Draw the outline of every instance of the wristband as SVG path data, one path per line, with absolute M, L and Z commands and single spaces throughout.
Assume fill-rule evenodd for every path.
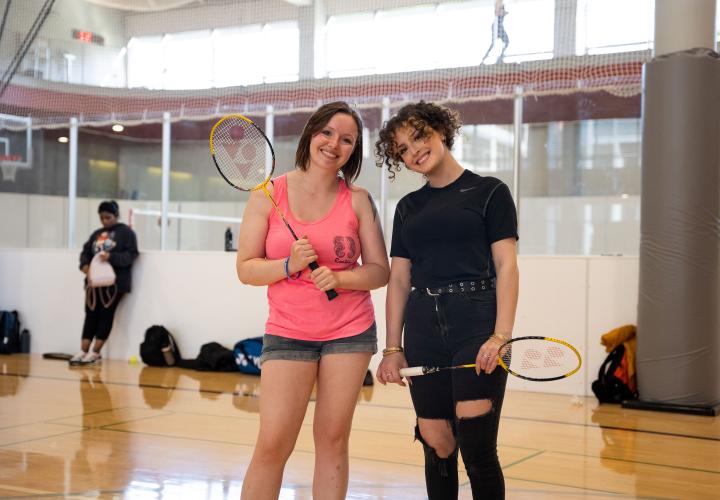
M 288 256 L 284 261 L 283 265 L 285 274 L 288 279 L 298 279 L 302 273 L 299 271 L 293 275 L 292 276 L 289 272 L 289 263 L 290 257 Z

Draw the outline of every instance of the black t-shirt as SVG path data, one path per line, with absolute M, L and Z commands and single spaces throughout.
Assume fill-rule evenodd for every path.
M 495 271 L 490 247 L 493 242 L 508 238 L 518 238 L 516 209 L 508 187 L 501 180 L 491 177 L 482 177 L 467 170 L 456 180 L 443 188 L 432 188 L 428 184 L 402 198 L 396 207 L 390 256 L 411 259 L 411 285 L 419 288 L 444 286 L 449 284 L 477 279 L 495 278 Z

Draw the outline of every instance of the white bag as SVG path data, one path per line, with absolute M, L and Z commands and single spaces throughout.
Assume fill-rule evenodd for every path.
M 88 285 L 93 288 L 112 286 L 116 283 L 116 275 L 110 263 L 100 259 L 101 252 L 94 256 L 90 264 L 88 274 Z
M 87 305 L 90 310 L 95 310 L 97 297 L 99 293 L 101 302 L 105 308 L 109 308 L 117 295 L 116 279 L 116 275 L 110 263 L 99 258 L 102 252 L 95 255 L 90 264 L 87 276 L 86 301 Z M 112 286 L 112 289 L 107 288 Z

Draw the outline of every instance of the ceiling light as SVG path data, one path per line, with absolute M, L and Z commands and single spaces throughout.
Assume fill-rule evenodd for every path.
M 68 139 L 66 136 L 61 136 L 56 140 L 61 143 L 68 143 L 69 140 Z
M 117 133 L 123 132 L 124 128 L 124 126 L 120 124 L 115 124 L 112 126 L 112 130 L 115 132 L 119 132 Z

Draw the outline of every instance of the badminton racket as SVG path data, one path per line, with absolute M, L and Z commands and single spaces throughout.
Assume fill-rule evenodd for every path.
M 511 375 L 525 380 L 543 382 L 558 380 L 568 377 L 578 372 L 582 365 L 582 359 L 577 349 L 567 342 L 556 338 L 537 336 L 526 336 L 512 339 L 501 346 L 498 351 L 498 365 Z M 417 366 L 400 369 L 400 376 L 406 377 L 427 375 L 441 371 L 476 367 L 475 363 L 446 367 Z
M 271 202 L 275 210 L 295 240 L 299 239 L 267 188 L 275 167 L 275 157 L 273 148 L 269 140 L 258 126 L 251 120 L 241 115 L 234 114 L 223 117 L 213 127 L 210 134 L 210 153 L 216 167 L 223 179 L 230 185 L 236 189 L 248 192 L 262 190 Z M 332 289 L 325 292 L 329 301 L 338 296 L 336 290 Z M 320 266 L 315 262 L 311 262 L 309 266 L 312 271 Z

